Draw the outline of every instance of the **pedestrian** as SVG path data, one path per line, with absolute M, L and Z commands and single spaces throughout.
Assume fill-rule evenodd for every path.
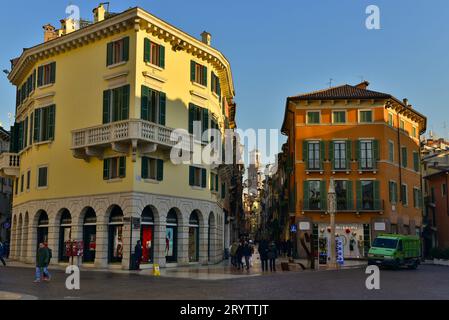
M 269 261 L 270 267 L 270 271 L 276 271 L 276 263 L 277 253 L 277 249 L 276 245 L 274 241 L 272 241 L 268 249 L 268 254 L 267 254 Z
M 237 267 L 237 250 L 239 246 L 240 245 L 236 242 L 234 242 L 231 247 L 230 252 L 231 258 L 231 262 L 232 266 Z
M 236 254 L 236 261 L 238 270 L 242 269 L 243 271 L 243 264 L 242 260 L 243 256 L 243 247 L 244 247 L 242 242 L 240 242 L 237 249 Z
M 140 268 L 141 258 L 142 260 L 143 250 L 142 245 L 140 240 L 138 240 L 136 245 L 135 248 L 134 252 L 135 266 L 136 270 L 141 270 Z
M 36 255 L 36 266 L 35 281 L 36 283 L 41 281 L 41 274 L 44 280 L 48 281 L 50 276 L 47 269 L 50 259 L 50 253 L 48 247 L 46 247 L 44 243 L 40 243 Z
M 259 253 L 262 266 L 262 271 L 268 271 L 268 243 L 266 239 L 262 239 L 259 244 L 258 251 Z
M 292 251 L 293 247 L 292 242 L 289 238 L 287 241 L 287 255 L 290 259 L 292 256 Z
M 4 244 L 0 241 L 0 260 L 5 267 L 6 267 L 6 263 L 4 259 L 4 258 L 6 255 L 6 248 Z
M 49 281 L 51 276 L 50 275 L 48 268 L 52 258 L 52 250 L 48 247 L 48 243 L 44 243 L 45 248 L 48 250 L 48 261 L 46 265 L 45 267 L 44 265 L 43 271 L 44 281 Z
M 248 241 L 245 241 L 243 248 L 243 255 L 245 259 L 246 269 L 249 270 L 250 268 L 251 249 L 251 248 Z

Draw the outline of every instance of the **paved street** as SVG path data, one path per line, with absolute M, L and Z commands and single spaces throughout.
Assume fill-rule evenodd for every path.
M 222 280 L 204 280 L 181 278 L 166 276 L 156 278 L 148 275 L 91 271 L 81 271 L 81 291 L 68 291 L 65 287 L 66 276 L 62 270 L 54 271 L 51 283 L 33 283 L 33 269 L 20 267 L 0 267 L 0 299 L 30 299 L 34 298 L 43 299 L 203 299 L 229 299 L 233 300 L 266 299 L 282 300 L 305 299 L 427 299 L 435 300 L 449 299 L 449 268 L 422 264 L 418 270 L 381 270 L 381 289 L 369 291 L 365 287 L 366 276 L 363 268 L 357 268 L 334 271 L 314 271 L 265 273 L 267 274 L 251 273 L 247 277 L 243 272 L 239 277 Z

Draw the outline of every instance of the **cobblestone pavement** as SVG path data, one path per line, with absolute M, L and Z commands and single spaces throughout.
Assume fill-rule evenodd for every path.
M 252 299 L 263 300 L 339 299 L 430 299 L 434 300 L 449 299 L 449 267 L 422 265 L 416 270 L 381 270 L 380 290 L 367 290 L 365 286 L 366 275 L 364 268 L 354 268 L 335 271 L 316 271 L 261 273 L 256 275 L 250 273 L 246 276 L 241 272 L 240 277 L 210 281 L 166 276 L 162 277 L 154 277 L 137 273 L 119 273 L 88 271 L 81 271 L 81 291 L 70 291 L 65 288 L 66 274 L 61 270 L 52 270 L 52 282 L 33 283 L 33 269 L 20 267 L 0 267 L 0 291 L 5 293 L 0 298 L 13 299 L 35 297 L 42 299 L 172 299 L 202 300 L 213 299 L 248 300 Z

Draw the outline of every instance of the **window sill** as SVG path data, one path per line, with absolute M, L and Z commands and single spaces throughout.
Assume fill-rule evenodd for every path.
M 306 173 L 307 175 L 313 173 L 320 173 L 322 175 L 324 172 L 324 170 L 320 169 L 310 169 L 306 170 Z
M 146 178 L 148 179 L 142 179 L 144 183 L 156 184 L 160 184 L 162 182 L 155 179 L 150 179 Z
M 47 190 L 48 188 L 48 186 L 41 186 L 43 187 L 39 187 L 35 188 L 39 191 L 40 190 Z
M 114 179 L 111 179 L 103 180 L 107 183 L 119 183 L 123 181 L 123 178 L 112 178 Z
M 216 92 L 212 91 L 212 95 L 217 99 L 219 99 L 219 96 Z
M 47 141 L 34 142 L 33 145 L 37 147 L 41 146 L 42 145 L 48 144 L 50 145 L 52 144 L 54 140 L 45 140 Z
M 124 61 L 120 62 L 107 66 L 108 69 L 113 69 L 124 65 L 128 63 L 128 61 Z
M 49 84 L 43 85 L 37 88 L 41 90 L 49 88 L 53 86 L 54 84 L 55 83 L 51 83 Z
M 153 64 L 149 62 L 145 62 L 145 64 L 146 66 L 154 69 L 160 71 L 164 71 L 165 69 L 157 65 Z
M 207 87 L 201 84 L 194 81 L 191 81 L 192 85 L 196 86 L 203 89 L 207 89 Z
M 194 190 L 201 191 L 205 190 L 205 188 L 198 186 L 191 186 L 191 189 Z

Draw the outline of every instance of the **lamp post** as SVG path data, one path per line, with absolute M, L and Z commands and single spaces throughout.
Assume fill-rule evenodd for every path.
M 331 256 L 330 264 L 330 268 L 335 269 L 337 268 L 336 257 L 336 248 L 335 227 L 335 223 L 336 201 L 336 196 L 334 184 L 334 179 L 332 178 L 331 177 L 328 192 L 328 212 L 330 216 L 331 239 L 330 240 L 330 258 Z

